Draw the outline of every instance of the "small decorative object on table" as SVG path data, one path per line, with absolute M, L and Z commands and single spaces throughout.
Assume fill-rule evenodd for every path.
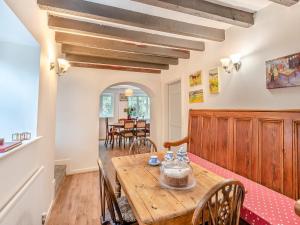
M 127 107 L 129 108 L 125 108 L 124 111 L 126 114 L 127 112 L 127 119 L 130 120 L 131 119 L 133 115 L 136 110 L 134 107 Z
M 186 150 L 182 148 L 178 150 L 176 155 L 176 159 L 174 159 L 174 154 L 172 151 L 168 151 L 165 156 L 165 161 L 162 162 L 160 177 L 160 182 L 163 187 L 172 189 L 183 190 L 189 189 L 193 188 L 196 184 L 195 180 L 193 176 L 193 171 L 190 165 L 189 166 L 189 161 Z
M 178 161 L 182 161 L 188 163 L 190 163 L 186 149 L 183 147 L 182 147 L 177 151 L 176 158 Z
M 161 185 L 166 188 L 176 189 L 180 190 L 184 190 L 189 189 L 194 187 L 196 183 L 192 173 L 192 168 L 186 162 L 182 161 L 181 161 L 176 160 L 165 163 L 163 169 L 161 170 L 160 181 Z
M 0 138 L 0 145 L 3 145 L 4 143 L 4 138 Z
M 152 166 L 156 166 L 160 165 L 160 159 L 159 161 L 158 156 L 154 155 L 150 156 L 150 158 L 148 162 L 149 165 Z
M 170 161 L 174 160 L 174 152 L 172 151 L 167 151 L 164 157 L 165 161 Z

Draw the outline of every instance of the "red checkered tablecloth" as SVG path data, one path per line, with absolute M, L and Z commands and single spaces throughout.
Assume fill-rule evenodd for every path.
M 232 172 L 217 165 L 203 159 L 189 152 L 189 157 L 191 161 L 195 163 L 216 174 L 225 178 L 232 178 L 237 179 L 242 182 L 245 187 L 246 191 L 245 199 L 241 213 L 241 217 L 247 222 L 252 225 L 300 225 L 300 217 L 297 216 L 294 211 L 295 200 L 292 199 L 246 178 Z

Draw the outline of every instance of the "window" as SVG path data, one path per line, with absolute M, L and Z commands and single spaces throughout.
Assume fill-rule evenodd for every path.
M 146 96 L 131 96 L 133 97 L 128 97 L 128 107 L 133 107 L 137 110 L 134 111 L 132 116 L 144 119 L 150 119 L 150 98 Z
M 107 93 L 105 93 L 101 95 L 101 99 L 100 102 L 101 102 L 100 106 L 101 108 L 100 113 L 100 117 L 105 117 L 103 118 L 110 117 L 114 117 L 114 98 L 113 94 Z

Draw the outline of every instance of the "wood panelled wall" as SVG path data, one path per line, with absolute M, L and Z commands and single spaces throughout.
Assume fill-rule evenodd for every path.
M 189 149 L 190 152 L 216 164 L 261 184 L 276 191 L 284 194 L 292 198 L 300 198 L 300 111 L 249 111 L 217 110 L 191 110 L 189 120 L 189 136 L 190 140 Z

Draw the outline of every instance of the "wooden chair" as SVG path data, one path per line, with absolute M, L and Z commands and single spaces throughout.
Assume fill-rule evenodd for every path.
M 112 148 L 113 148 L 114 142 L 114 132 L 113 128 L 109 128 L 108 119 L 109 118 L 105 118 L 106 132 L 105 144 L 104 142 L 106 149 L 108 145 L 108 144 L 112 144 Z
M 175 147 L 185 144 L 189 144 L 189 137 L 186 137 L 178 141 L 170 142 L 166 142 L 164 143 L 164 147 L 169 149 L 170 151 L 171 147 Z
M 98 160 L 99 174 L 100 196 L 101 216 L 100 221 L 102 225 L 114 224 L 117 225 L 126 225 L 135 224 L 136 220 L 131 209 L 127 200 L 125 196 L 118 198 L 116 198 L 111 185 L 106 174 L 102 163 L 100 159 Z M 107 207 L 109 215 L 106 212 L 106 206 Z
M 150 123 L 147 123 L 146 126 L 146 136 L 150 136 Z
M 207 193 L 205 195 L 199 203 L 194 213 L 192 221 L 193 225 L 205 224 L 212 225 L 239 225 L 240 214 L 240 210 L 243 204 L 244 199 L 245 195 L 245 191 L 244 187 L 242 183 L 236 180 L 226 180 L 216 185 Z
M 296 201 L 295 208 L 295 212 L 299 217 L 300 215 L 300 200 L 298 200 L 299 201 Z
M 146 121 L 144 120 L 138 120 L 136 123 L 135 135 L 137 138 L 140 137 L 146 137 Z
M 123 126 L 124 124 L 127 119 L 121 118 L 122 119 L 118 119 L 118 123 L 122 124 Z
M 151 139 L 147 138 L 137 138 L 139 139 L 135 139 L 133 143 L 131 144 L 129 152 L 131 154 L 137 154 L 148 153 L 157 152 L 157 148 L 155 144 Z
M 124 123 L 124 128 L 121 132 L 120 130 L 120 139 L 119 144 L 121 147 L 121 141 L 125 142 L 124 143 L 124 147 L 125 149 L 126 140 L 130 140 L 129 141 L 133 139 L 135 135 L 134 134 L 134 129 L 135 125 L 134 121 L 130 120 L 126 120 Z

